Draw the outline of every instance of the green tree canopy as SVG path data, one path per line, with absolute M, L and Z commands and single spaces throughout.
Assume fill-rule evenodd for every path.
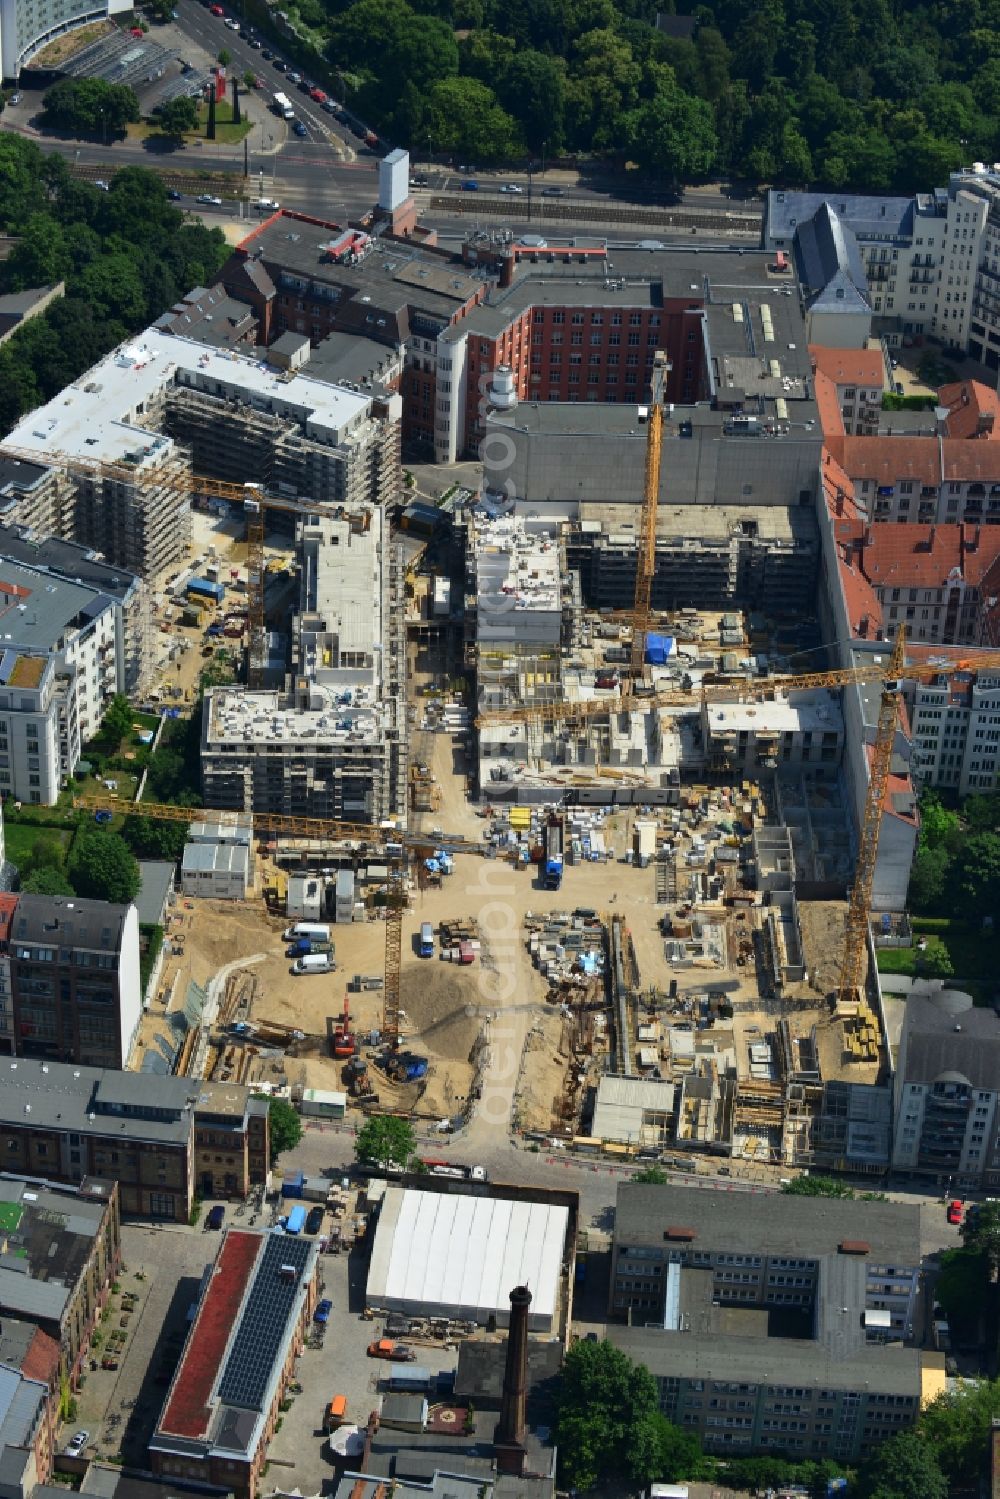
M 73 79 L 67 78 L 59 81 L 46 91 L 43 100 L 43 113 L 48 123 L 68 132 L 84 135 L 98 134 L 107 131 L 110 135 L 122 131 L 127 123 L 139 121 L 140 115 L 136 93 L 127 85 L 108 83 L 96 78 Z
M 636 1364 L 608 1342 L 580 1341 L 573 1344 L 566 1356 L 557 1396 L 556 1439 L 559 1451 L 560 1480 L 564 1486 L 583 1489 L 620 1481 L 623 1474 L 643 1484 L 667 1473 L 677 1479 L 700 1476 L 705 1465 L 696 1436 L 668 1423 L 660 1412 L 656 1381 L 646 1368 Z
M 416 1138 L 412 1125 L 403 1117 L 384 1115 L 371 1115 L 356 1136 L 355 1151 L 357 1160 L 364 1164 L 405 1168 L 415 1154 Z
M 666 1185 L 670 1179 L 662 1167 L 653 1165 L 641 1169 L 634 1173 L 630 1179 L 633 1183 L 655 1185 Z
M 1000 1381 L 993 1379 L 963 1384 L 960 1388 L 942 1394 L 922 1412 L 919 1423 L 920 1434 L 932 1451 L 953 1493 L 963 1488 L 973 1492 L 987 1470 L 991 1423 L 1000 1416 Z
M 861 1470 L 856 1490 L 861 1499 L 948 1499 L 948 1483 L 939 1465 L 930 1442 L 917 1432 L 905 1431 L 889 1437 L 874 1453 Z
M 821 1175 L 803 1174 L 784 1183 L 780 1190 L 787 1195 L 849 1199 L 854 1197 L 854 1190 L 844 1183 Z
M 127 904 L 134 900 L 140 885 L 140 875 L 137 861 L 122 838 L 102 827 L 92 826 L 79 830 L 72 846 L 67 872 L 77 894 L 83 897 L 104 900 L 119 904 Z
M 30 872 L 21 882 L 22 892 L 51 896 L 73 896 L 76 892 L 64 873 L 57 867 L 40 867 Z
M 272 1164 L 282 1154 L 294 1149 L 300 1142 L 303 1136 L 303 1127 L 299 1114 L 287 1100 L 274 1098 L 270 1101 L 269 1110 L 270 1143 Z
M 165 821 L 132 814 L 127 817 L 122 828 L 122 837 L 137 858 L 162 860 L 175 862 L 182 857 L 188 831 L 187 824 Z
M 195 131 L 198 127 L 199 111 L 197 100 L 190 97 L 176 97 L 159 106 L 155 114 L 156 124 L 166 134 L 178 136 Z M 254 75 L 250 74 L 251 84 Z

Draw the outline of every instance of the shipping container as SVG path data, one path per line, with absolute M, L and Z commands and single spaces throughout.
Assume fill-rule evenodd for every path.
M 294 1198 L 299 1196 L 305 1180 L 304 1172 L 297 1170 L 286 1174 L 282 1183 L 281 1195 L 285 1198 Z
M 225 586 L 219 582 L 214 582 L 204 577 L 194 577 L 189 580 L 185 590 L 188 595 L 210 599 L 220 604 L 225 598 Z
M 297 1205 L 290 1210 L 285 1223 L 285 1232 L 294 1235 L 302 1234 L 306 1220 L 306 1210 L 302 1205 Z

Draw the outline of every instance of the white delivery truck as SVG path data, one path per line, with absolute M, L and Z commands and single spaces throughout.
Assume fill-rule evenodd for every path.
M 290 971 L 295 975 L 317 974 L 335 971 L 336 964 L 329 952 L 305 955 L 295 960 Z
M 282 934 L 282 939 L 287 942 L 300 938 L 306 938 L 327 941 L 331 939 L 331 928 L 329 924 L 305 922 L 298 922 L 288 927 Z

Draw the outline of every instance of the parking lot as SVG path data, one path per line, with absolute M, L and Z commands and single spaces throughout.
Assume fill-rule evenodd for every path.
M 101 1342 L 94 1355 L 103 1358 L 110 1332 L 119 1327 L 121 1295 L 127 1290 L 137 1296 L 117 1370 L 88 1370 L 78 1397 L 73 1429 L 85 1429 L 90 1433 L 89 1456 L 122 1457 L 127 1462 L 145 1466 L 145 1452 L 167 1390 L 166 1376 L 179 1354 L 186 1330 L 188 1309 L 197 1298 L 202 1277 L 218 1249 L 219 1235 L 177 1227 L 152 1228 L 126 1224 L 122 1230 L 124 1268 L 118 1280 L 120 1292 L 112 1297 L 113 1310 L 100 1329 Z M 71 1433 L 68 1425 L 63 1434 L 64 1441 Z

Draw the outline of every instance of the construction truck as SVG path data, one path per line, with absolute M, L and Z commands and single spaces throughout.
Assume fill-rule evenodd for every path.
M 564 821 L 559 815 L 552 815 L 548 820 L 545 830 L 544 857 L 544 888 L 548 890 L 558 890 L 561 886 L 564 856 Z

